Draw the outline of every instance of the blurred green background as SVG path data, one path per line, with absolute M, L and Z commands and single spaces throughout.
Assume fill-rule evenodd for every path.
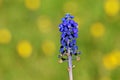
M 65 13 L 70 13 L 75 16 L 75 20 L 79 25 L 79 37 L 77 40 L 77 44 L 82 52 L 83 53 L 80 55 L 81 59 L 79 62 L 75 61 L 72 62 L 77 66 L 73 70 L 74 80 L 120 80 L 120 11 L 119 13 L 120 7 L 120 0 L 0 0 L 0 80 L 68 80 L 67 64 L 66 62 L 61 64 L 58 63 L 58 58 L 60 42 L 59 43 L 60 38 L 60 34 L 58 26 L 61 22 L 61 18 L 64 17 Z

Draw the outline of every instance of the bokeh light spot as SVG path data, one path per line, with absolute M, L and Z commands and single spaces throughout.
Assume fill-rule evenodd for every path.
M 118 14 L 119 10 L 119 0 L 106 0 L 104 6 L 105 11 L 108 16 L 114 16 Z
M 44 41 L 42 45 L 42 50 L 43 52 L 46 56 L 50 56 L 54 54 L 55 50 L 55 43 L 51 41 Z
M 37 21 L 38 29 L 41 30 L 39 31 L 43 33 L 47 33 L 51 30 L 51 26 L 52 24 L 50 18 L 46 16 L 40 16 L 41 17 L 38 17 Z
M 32 46 L 29 41 L 23 40 L 25 41 L 20 41 L 17 46 L 17 50 L 19 55 L 20 56 L 24 58 L 30 57 L 32 53 Z
M 4 28 L 0 29 L 0 44 L 6 44 L 10 43 L 12 36 L 9 30 L 7 29 L 2 29 Z
M 25 0 L 25 5 L 28 9 L 33 10 L 37 10 L 40 6 L 40 2 L 42 1 L 38 0 Z
M 104 56 L 103 60 L 103 64 L 106 69 L 111 70 L 112 70 L 119 66 L 119 62 L 120 58 L 119 60 L 120 56 L 120 52 L 112 51 L 114 52 L 112 52 L 109 54 L 105 56 Z
M 118 65 L 120 65 L 120 51 L 118 50 L 114 50 L 114 52 L 113 50 L 111 54 L 115 54 L 114 55 L 116 58 L 118 62 Z
M 76 14 L 78 11 L 78 4 L 77 3 L 73 1 L 68 1 L 70 2 L 66 2 L 63 7 L 64 12 L 66 13 L 70 12 L 68 13 Z
M 104 35 L 105 31 L 104 25 L 102 23 L 98 22 L 96 23 L 95 23 L 91 26 L 90 31 L 92 36 L 96 38 L 101 37 Z

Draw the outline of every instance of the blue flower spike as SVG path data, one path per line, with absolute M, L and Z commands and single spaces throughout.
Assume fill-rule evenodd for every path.
M 60 52 L 61 54 L 59 56 L 59 58 L 62 58 L 65 56 L 72 55 L 70 56 L 74 55 L 78 57 L 78 53 L 79 55 L 80 53 L 78 50 L 78 48 L 76 44 L 76 40 L 78 37 L 78 24 L 73 20 L 74 18 L 74 16 L 69 15 L 71 14 L 66 14 L 64 18 L 62 18 L 62 22 L 59 26 L 59 30 L 61 33 L 61 37 L 60 44 L 61 42 Z M 70 51 L 70 53 L 65 53 L 69 51 Z M 61 55 L 61 57 L 60 56 Z
M 72 60 L 73 56 L 75 56 L 77 61 L 81 60 L 80 59 L 80 57 L 78 55 L 82 53 L 78 51 L 78 46 L 76 44 L 76 40 L 78 37 L 78 24 L 73 20 L 74 18 L 74 16 L 69 15 L 71 14 L 66 14 L 64 18 L 62 18 L 62 22 L 59 26 L 59 31 L 61 32 L 61 36 L 60 43 L 61 43 L 60 50 L 60 56 L 59 54 L 60 61 L 59 62 L 61 63 L 65 61 L 69 62 L 68 63 L 69 78 L 71 78 L 68 80 L 73 80 L 72 71 Z

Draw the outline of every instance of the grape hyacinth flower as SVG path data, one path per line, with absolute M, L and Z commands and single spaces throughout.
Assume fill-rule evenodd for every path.
M 62 54 L 59 55 L 60 61 L 59 60 L 60 63 L 64 61 L 68 61 L 68 64 L 69 68 L 68 66 L 69 76 L 69 80 L 73 80 L 72 69 L 73 68 L 72 61 L 73 56 L 75 56 L 77 61 L 80 60 L 80 57 L 78 57 L 78 53 L 79 55 L 80 53 L 78 50 L 78 46 L 76 44 L 76 40 L 78 37 L 78 25 L 73 19 L 74 17 L 69 14 L 66 14 L 64 18 L 62 18 L 62 22 L 59 26 L 59 30 L 61 33 L 61 37 L 60 42 L 61 44 L 60 49 L 60 53 Z

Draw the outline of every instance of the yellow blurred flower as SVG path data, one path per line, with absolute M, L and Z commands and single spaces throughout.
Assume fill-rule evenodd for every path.
M 65 13 L 69 13 L 76 14 L 78 11 L 78 4 L 75 2 L 73 1 L 69 1 L 65 3 L 63 7 L 63 9 Z
M 19 55 L 20 56 L 24 58 L 30 57 L 32 53 L 32 44 L 31 46 L 30 42 L 29 42 L 25 40 L 24 41 L 20 41 L 17 46 L 17 51 Z
M 115 50 L 111 52 L 112 55 L 113 53 L 116 58 L 118 62 L 118 65 L 120 65 L 120 51 L 119 50 Z
M 111 70 L 116 68 L 117 66 L 118 68 L 119 62 L 117 58 L 116 54 L 114 54 L 114 52 L 111 53 L 103 57 L 103 64 L 106 69 Z
M 54 54 L 55 50 L 55 43 L 51 41 L 44 41 L 41 48 L 42 48 L 43 53 L 47 56 L 50 56 Z
M 0 29 L 0 44 L 5 44 L 10 43 L 12 36 L 9 30 L 7 29 Z
M 114 16 L 118 14 L 120 5 L 119 4 L 119 0 L 106 0 L 104 6 L 105 11 L 108 16 Z
M 37 20 L 37 24 L 39 29 L 42 33 L 46 33 L 50 31 L 51 30 L 51 26 L 52 24 L 50 18 L 46 16 L 40 16 Z
M 33 10 L 37 10 L 40 6 L 40 0 L 25 0 L 25 5 L 28 9 Z
M 101 37 L 105 34 L 105 28 L 103 24 L 99 22 L 98 22 L 96 23 L 95 23 L 91 26 L 90 31 L 92 36 L 96 38 Z

